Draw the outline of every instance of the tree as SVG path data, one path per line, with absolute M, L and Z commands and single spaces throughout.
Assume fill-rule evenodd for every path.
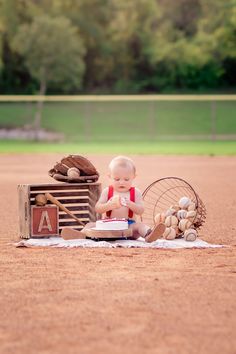
M 0 25 L 0 72 L 3 64 L 2 61 L 2 39 L 1 26 L 1 22 Z
M 1 0 L 0 1 L 0 72 L 3 64 L 2 59 L 2 53 L 3 41 L 4 25 L 4 18 L 2 14 L 2 8 L 3 4 L 2 4 Z
M 113 21 L 113 17 L 115 13 L 114 4 L 115 0 L 69 0 L 67 1 L 62 1 L 62 6 L 60 10 L 66 13 L 69 17 L 74 25 L 78 27 L 86 45 L 86 55 L 85 57 L 86 69 L 84 77 L 84 89 L 87 91 L 102 90 L 107 88 L 112 80 L 112 75 L 114 67 L 113 65 L 114 61 L 110 29 L 109 25 Z
M 84 47 L 76 27 L 71 24 L 69 20 L 63 17 L 51 17 L 44 15 L 34 19 L 32 23 L 21 25 L 12 42 L 12 48 L 24 58 L 26 67 L 27 67 L 32 77 L 39 81 L 39 95 L 45 95 L 47 91 L 48 87 L 55 85 L 63 85 L 68 89 L 73 88 L 80 89 L 83 75 L 85 66 L 84 67 L 83 57 L 85 53 Z M 38 101 L 34 124 L 37 138 L 39 129 L 41 125 L 41 120 L 43 105 L 43 101 Z
M 79 43 L 83 42 L 86 49 L 84 56 L 80 53 L 78 57 L 82 58 L 85 65 L 83 76 L 82 88 L 83 92 L 120 92 L 125 93 L 138 92 L 163 92 L 167 90 L 181 89 L 202 90 L 223 87 L 235 87 L 236 79 L 235 71 L 236 63 L 236 0 L 135 0 L 31 0 L 0 0 L 0 68 L 2 59 L 2 70 L 0 74 L 0 91 L 4 93 L 35 93 L 35 89 L 39 75 L 32 75 L 25 55 L 26 45 L 37 45 L 38 49 L 35 58 L 42 58 L 41 38 L 46 31 L 44 23 L 40 25 L 39 34 L 35 33 L 33 24 L 46 15 L 50 23 L 61 16 L 68 19 L 76 32 L 75 36 Z M 55 80 L 47 81 L 47 86 L 51 92 L 57 93 L 74 92 L 81 86 L 73 85 L 70 78 L 62 83 Z M 12 51 L 12 41 L 26 25 L 25 36 L 18 48 L 18 54 Z M 51 48 L 52 35 L 46 35 L 45 44 L 43 48 L 43 56 L 47 47 Z M 61 30 L 62 46 L 66 43 L 65 36 Z

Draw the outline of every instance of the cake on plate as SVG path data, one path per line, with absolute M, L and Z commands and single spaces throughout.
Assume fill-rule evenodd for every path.
M 96 230 L 108 231 L 123 230 L 127 230 L 128 228 L 128 221 L 125 219 L 119 219 L 113 218 L 111 219 L 103 219 L 96 221 Z

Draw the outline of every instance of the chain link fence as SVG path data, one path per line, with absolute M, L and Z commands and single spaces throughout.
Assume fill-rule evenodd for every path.
M 212 96 L 206 95 L 147 95 L 143 96 L 0 96 L 0 139 L 32 139 L 36 137 L 42 140 L 61 140 L 70 142 L 83 141 L 115 141 L 119 142 L 126 141 L 193 141 L 208 140 L 212 141 L 221 140 L 236 140 L 236 95 L 216 95 Z M 35 127 L 35 116 L 37 109 L 37 103 L 40 100 L 44 102 L 39 126 Z

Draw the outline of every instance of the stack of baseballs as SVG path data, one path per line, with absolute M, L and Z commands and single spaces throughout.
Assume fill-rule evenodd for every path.
M 183 234 L 185 241 L 192 241 L 196 240 L 197 236 L 197 232 L 194 228 L 193 223 L 196 217 L 197 213 L 196 206 L 194 202 L 189 198 L 184 196 L 178 200 L 178 204 L 170 206 L 165 212 L 160 213 L 156 214 L 154 219 L 156 224 L 163 223 L 166 225 L 166 229 L 163 235 L 163 238 L 170 240 L 174 239 L 182 234 Z

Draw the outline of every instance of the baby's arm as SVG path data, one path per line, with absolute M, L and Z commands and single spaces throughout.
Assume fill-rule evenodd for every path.
M 108 193 L 108 188 L 105 188 L 102 192 L 100 197 L 98 201 L 95 206 L 95 211 L 98 213 L 102 214 L 107 212 L 108 211 L 119 208 L 120 206 L 115 198 L 113 200 L 112 198 L 107 201 Z
M 133 211 L 135 213 L 133 214 L 142 215 L 144 211 L 144 209 L 142 197 L 142 195 L 140 191 L 136 188 L 135 189 L 135 202 L 133 202 L 128 199 L 126 199 L 126 203 L 127 207 Z

